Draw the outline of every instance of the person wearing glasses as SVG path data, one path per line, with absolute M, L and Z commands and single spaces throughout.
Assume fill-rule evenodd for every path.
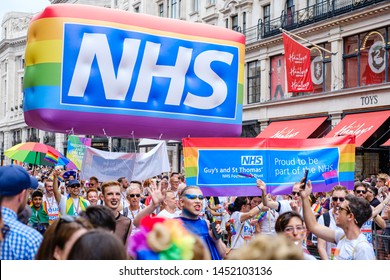
M 306 230 L 302 216 L 298 213 L 293 211 L 289 211 L 280 215 L 277 219 L 275 225 L 275 231 L 278 233 L 283 234 L 295 243 L 299 247 L 297 248 L 302 248 L 303 254 L 305 260 L 315 260 L 315 257 L 311 255 L 307 249 L 305 244 L 306 234 Z
M 275 201 L 271 199 L 271 198 L 267 196 L 265 185 L 261 187 L 262 193 L 262 201 L 263 205 L 269 208 L 274 209 L 280 214 L 278 215 L 280 215 L 286 212 L 293 211 L 300 213 L 302 216 L 302 204 L 301 199 L 299 195 L 300 186 L 300 182 L 296 182 L 293 186 L 291 194 L 292 200 L 283 200 Z M 259 187 L 259 181 L 261 181 L 262 180 L 257 180 L 257 184 Z
M 363 199 L 367 200 L 370 204 L 373 212 L 371 217 L 363 224 L 361 228 L 361 232 L 365 235 L 369 243 L 373 244 L 374 241 L 373 236 L 373 221 L 377 225 L 378 229 L 386 229 L 386 221 L 381 217 L 380 212 L 384 209 L 386 202 L 386 198 L 383 205 L 383 203 L 377 204 L 375 208 L 371 203 L 369 197 L 372 199 L 373 195 L 368 192 L 373 192 L 372 187 L 361 182 L 356 182 L 354 186 L 354 195 Z M 387 201 L 388 202 L 390 198 L 388 198 Z
M 58 176 L 60 175 L 60 171 L 56 169 L 53 172 L 53 189 L 56 200 L 59 206 L 59 210 L 62 216 L 63 215 L 77 216 L 83 211 L 90 205 L 89 201 L 80 196 L 80 191 L 81 185 L 78 180 L 69 180 L 68 186 L 70 191 L 68 196 L 61 195 L 61 194 L 58 188 Z
M 126 197 L 128 202 L 128 206 L 123 209 L 123 215 L 126 217 L 130 218 L 132 222 L 132 225 L 131 236 L 135 234 L 139 229 L 134 225 L 134 220 L 141 210 L 145 208 L 145 205 L 140 202 L 141 198 L 141 191 L 140 187 L 136 184 L 132 184 L 127 188 L 126 193 Z
M 77 217 L 65 215 L 59 217 L 47 230 L 44 235 L 44 238 L 39 248 L 38 252 L 36 256 L 36 260 L 66 260 L 69 253 L 75 242 L 83 235 L 94 227 L 85 219 L 81 217 Z
M 101 187 L 100 186 L 98 178 L 94 176 L 93 176 L 89 178 L 89 182 L 88 186 L 89 188 L 93 188 L 97 189 Z
M 229 205 L 229 211 L 232 213 L 230 217 L 230 221 L 234 223 L 234 227 L 236 232 L 232 237 L 231 246 L 232 249 L 236 249 L 248 243 L 255 234 L 255 230 L 254 223 L 251 222 L 251 219 L 258 215 L 262 210 L 259 205 L 251 209 L 251 203 L 248 197 L 237 197 L 231 205 Z
M 331 202 L 331 209 L 323 214 L 318 218 L 318 223 L 327 227 L 334 230 L 338 229 L 339 230 L 343 230 L 336 225 L 336 211 L 337 207 L 340 207 L 343 202 L 344 202 L 345 198 L 348 193 L 347 189 L 343 186 L 337 185 L 332 188 L 330 200 Z M 328 242 L 320 238 L 317 238 L 318 244 L 317 246 L 319 255 L 322 260 L 328 260 L 331 255 L 331 248 L 336 247 L 336 243 Z
M 346 195 L 344 201 L 335 210 L 336 226 L 340 227 L 343 230 L 335 230 L 319 224 L 316 220 L 315 216 L 311 208 L 310 202 L 308 198 L 312 191 L 312 186 L 310 180 L 307 183 L 305 190 L 301 190 L 300 193 L 302 200 L 304 220 L 307 227 L 310 231 L 318 237 L 325 240 L 336 244 L 336 247 L 331 248 L 331 254 L 330 259 L 341 260 L 375 260 L 376 258 L 373 248 L 364 235 L 360 230 L 361 226 L 372 216 L 372 210 L 369 204 L 366 200 L 350 194 Z

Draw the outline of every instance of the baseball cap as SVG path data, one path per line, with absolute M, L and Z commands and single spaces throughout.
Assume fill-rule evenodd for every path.
M 81 185 L 79 181 L 77 180 L 70 180 L 68 184 L 68 187 L 71 187 L 73 185 Z
M 29 175 L 29 173 L 22 167 L 18 165 L 8 165 L 0 167 L 0 195 L 5 196 L 12 196 L 16 195 L 20 193 L 25 189 L 30 189 L 28 188 L 36 189 L 38 186 L 38 180 L 34 177 Z

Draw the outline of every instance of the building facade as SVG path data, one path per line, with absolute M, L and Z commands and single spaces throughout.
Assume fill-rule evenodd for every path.
M 357 145 L 356 154 L 356 173 L 366 175 L 381 172 L 389 172 L 389 148 L 383 145 L 389 139 L 390 77 L 389 61 L 390 37 L 390 1 L 386 0 L 196 0 L 96 0 L 82 1 L 52 0 L 52 4 L 69 3 L 96 5 L 129 11 L 131 13 L 143 13 L 157 16 L 221 26 L 240 32 L 246 35 L 245 78 L 242 137 L 255 137 L 260 133 L 269 132 L 272 126 L 290 121 L 299 121 L 307 125 L 313 120 L 318 120 L 307 137 L 328 137 L 341 121 L 353 117 L 361 116 L 364 120 L 366 114 L 374 113 L 373 119 L 382 120 L 368 128 L 346 124 L 339 134 L 347 131 L 358 133 L 367 130 L 371 130 L 367 139 Z M 16 143 L 31 140 L 37 140 L 50 143 L 62 152 L 66 147 L 66 135 L 54 134 L 26 127 L 24 123 L 21 105 L 22 101 L 23 65 L 26 28 L 29 15 L 18 13 L 10 13 L 3 19 L 0 46 L 0 149 L 5 150 Z M 311 50 L 311 66 L 314 91 L 305 93 L 291 92 L 286 91 L 285 62 L 281 28 L 299 36 L 297 40 Z M 134 149 L 132 139 L 114 139 L 113 143 L 117 150 L 128 151 Z M 287 127 L 270 134 L 276 137 L 294 137 L 296 133 L 293 128 Z M 180 169 L 180 148 L 175 144 L 171 150 L 175 171 Z M 105 147 L 109 140 L 100 138 L 96 143 Z

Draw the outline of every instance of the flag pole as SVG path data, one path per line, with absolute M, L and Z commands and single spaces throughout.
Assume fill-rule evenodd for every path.
M 280 31 L 285 33 L 291 36 L 293 36 L 310 44 L 326 52 L 331 54 L 332 55 L 336 55 L 337 53 L 338 52 L 334 53 L 314 43 L 309 40 L 303 38 L 288 31 L 281 28 L 279 28 Z

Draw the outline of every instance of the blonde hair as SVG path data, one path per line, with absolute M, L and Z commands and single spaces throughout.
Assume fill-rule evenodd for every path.
M 296 245 L 290 240 L 282 234 L 274 235 L 262 235 L 260 234 L 255 236 L 255 237 L 252 241 L 236 250 L 232 250 L 226 259 L 233 260 L 304 260 L 302 248 Z

